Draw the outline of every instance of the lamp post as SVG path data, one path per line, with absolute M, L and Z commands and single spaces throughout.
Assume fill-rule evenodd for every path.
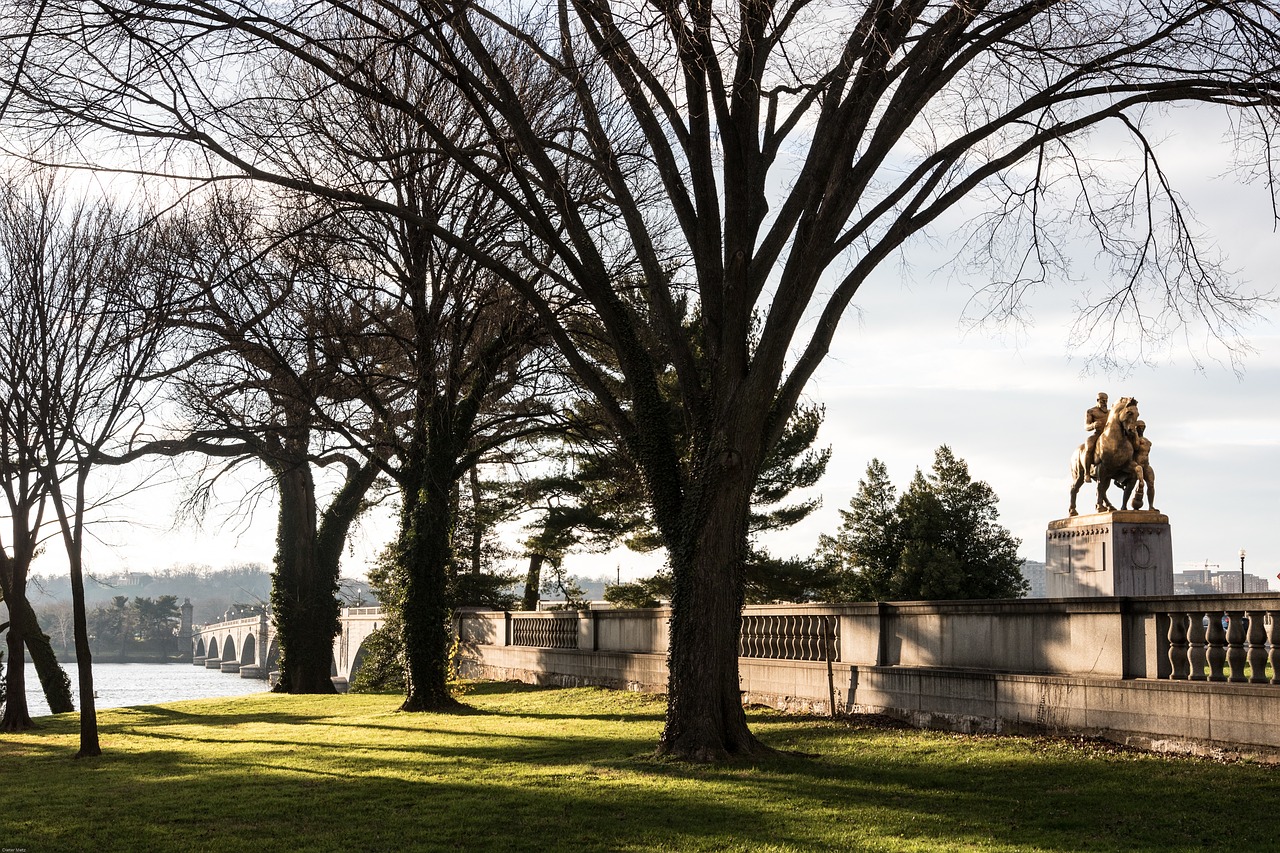
M 1246 552 L 1244 548 L 1239 549 L 1241 580 L 1241 593 L 1245 593 L 1245 564 Z

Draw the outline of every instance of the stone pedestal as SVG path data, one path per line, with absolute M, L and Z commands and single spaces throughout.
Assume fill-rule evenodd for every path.
M 1115 511 L 1050 521 L 1046 535 L 1046 584 L 1048 597 L 1172 595 L 1174 589 L 1171 535 L 1168 517 L 1160 513 L 1145 511 Z

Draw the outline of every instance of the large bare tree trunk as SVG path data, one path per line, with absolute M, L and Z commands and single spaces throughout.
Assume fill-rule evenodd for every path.
M 277 540 L 276 568 L 272 580 L 273 615 L 280 641 L 280 680 L 276 690 L 293 694 L 330 694 L 336 692 L 331 678 L 334 638 L 339 630 L 339 605 L 336 598 L 337 575 L 321 567 L 317 556 L 316 505 L 314 482 L 309 464 L 305 462 L 284 466 L 276 472 L 280 504 Z
M 410 468 L 419 474 L 417 484 L 404 489 L 400 537 L 400 557 L 405 576 L 404 627 L 406 670 L 406 697 L 400 709 L 406 711 L 450 710 L 459 706 L 449 688 L 449 660 L 451 603 L 448 594 L 448 574 L 452 556 L 451 538 L 453 521 L 450 503 L 456 458 L 448 452 L 446 442 L 438 428 L 421 450 L 425 451 Z
M 747 540 L 746 519 L 754 478 L 738 452 L 717 451 L 688 499 L 687 525 L 683 547 L 672 549 L 673 589 L 669 663 L 668 708 L 658 753 L 703 762 L 754 754 L 767 749 L 749 731 L 742 705 L 738 666 L 739 638 L 744 591 L 743 569 Z

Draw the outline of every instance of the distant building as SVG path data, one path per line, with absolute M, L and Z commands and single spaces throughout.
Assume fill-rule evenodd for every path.
M 1245 593 L 1258 593 L 1270 591 L 1269 582 L 1267 578 L 1246 574 L 1244 577 Z
M 148 573 L 125 570 L 116 574 L 103 577 L 89 575 L 86 579 L 86 590 L 108 590 L 113 594 L 121 594 L 139 592 L 155 581 L 154 576 Z
M 1214 572 L 1204 568 L 1174 573 L 1174 591 L 1176 595 L 1201 595 L 1214 594 L 1221 591 L 1214 587 L 1212 580 Z
M 1241 573 L 1237 571 L 1212 571 L 1208 569 L 1197 569 L 1188 571 L 1174 573 L 1175 594 L 1184 595 L 1200 595 L 1224 593 L 1241 593 Z M 1244 578 L 1244 593 L 1262 593 L 1271 592 L 1268 579 L 1245 573 Z
M 1030 589 L 1026 596 L 1032 598 L 1047 597 L 1047 590 L 1046 567 L 1045 563 L 1031 560 L 1024 560 L 1021 569 L 1022 575 L 1030 585 Z
M 1212 579 L 1212 583 L 1216 591 L 1224 593 L 1241 593 L 1241 576 L 1239 572 L 1229 572 L 1217 572 Z M 1265 579 L 1248 574 L 1243 576 L 1244 584 L 1243 592 L 1252 593 L 1269 592 L 1269 582 Z

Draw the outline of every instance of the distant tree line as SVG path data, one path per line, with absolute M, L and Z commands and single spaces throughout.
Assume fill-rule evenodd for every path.
M 90 646 L 96 656 L 119 661 L 143 659 L 167 659 L 184 651 L 178 640 L 181 613 L 176 595 L 161 595 L 156 598 L 115 596 L 109 604 L 96 607 L 88 616 Z
M 215 569 L 205 566 L 177 566 L 146 572 L 133 572 L 112 576 L 91 575 L 86 578 L 85 589 L 86 606 L 90 611 L 122 594 L 127 597 L 171 595 L 180 603 L 189 598 L 193 607 L 193 625 L 219 621 L 227 610 L 237 603 L 265 603 L 270 595 L 271 579 L 269 570 L 260 564 L 252 563 Z M 69 578 L 64 575 L 44 575 L 31 578 L 33 606 L 42 626 L 60 645 L 63 637 L 69 649 L 73 630 Z

